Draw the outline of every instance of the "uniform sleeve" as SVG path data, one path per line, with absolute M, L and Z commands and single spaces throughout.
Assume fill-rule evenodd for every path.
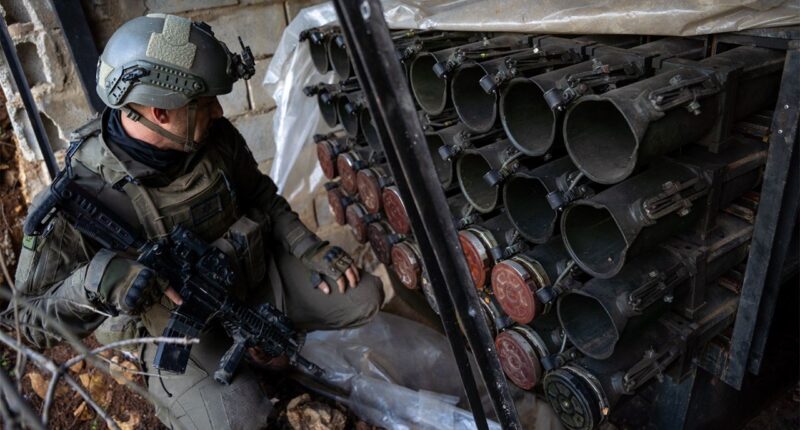
M 281 243 L 285 249 L 295 256 L 300 258 L 319 248 L 323 242 L 304 225 L 285 199 L 278 194 L 277 187 L 272 179 L 258 170 L 256 163 L 242 136 L 234 129 L 236 138 L 233 150 L 233 169 L 240 207 L 247 209 L 253 208 L 261 211 L 269 217 L 271 225 L 271 236 L 273 241 Z
M 15 278 L 15 283 L 22 300 L 18 307 L 20 328 L 23 335 L 30 343 L 39 348 L 47 348 L 62 340 L 54 326 L 55 323 L 69 330 L 78 337 L 88 336 L 104 321 L 105 315 L 98 313 L 89 302 L 85 290 L 85 286 L 91 276 L 86 275 L 97 269 L 98 263 L 104 264 L 95 258 L 90 258 L 83 246 L 81 236 L 60 217 L 54 217 L 43 235 L 34 237 L 30 236 L 25 238 Z M 14 307 L 13 302 L 0 315 L 0 319 L 9 326 L 14 327 Z

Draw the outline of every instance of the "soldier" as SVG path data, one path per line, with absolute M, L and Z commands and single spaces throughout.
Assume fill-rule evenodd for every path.
M 232 257 L 246 280 L 234 294 L 246 303 L 270 302 L 289 315 L 297 330 L 335 329 L 363 324 L 378 312 L 384 298 L 381 283 L 375 276 L 360 273 L 346 253 L 313 235 L 297 218 L 270 178 L 260 172 L 243 138 L 224 116 L 217 95 L 229 93 L 235 80 L 253 75 L 252 57 L 231 53 L 206 24 L 173 15 L 154 14 L 130 20 L 118 29 L 107 43 L 98 65 L 96 90 L 109 109 L 73 134 L 71 165 L 74 178 L 107 206 L 151 239 L 166 235 L 177 224 L 188 228 L 200 237 L 216 245 Z M 30 306 L 51 317 L 45 320 L 30 308 L 21 307 L 20 318 L 26 339 L 42 349 L 61 340 L 51 326 L 55 320 L 82 338 L 97 330 L 100 341 L 145 335 L 160 336 L 171 311 L 181 300 L 177 293 L 131 256 L 104 249 L 79 233 L 60 216 L 54 217 L 42 235 L 25 237 L 16 276 L 17 287 Z M 176 428 L 256 428 L 264 426 L 271 407 L 249 367 L 243 364 L 229 387 L 216 383 L 211 375 L 231 341 L 220 327 L 211 327 L 194 347 L 186 373 L 178 377 L 148 376 L 148 390 L 170 410 L 155 411 L 165 425 Z M 148 346 L 139 351 L 144 366 L 152 362 L 156 347 Z M 246 244 L 232 242 L 229 230 L 245 231 Z M 250 350 L 252 361 L 264 361 L 262 352 Z M 4 311 L 3 320 L 14 318 L 11 310 Z

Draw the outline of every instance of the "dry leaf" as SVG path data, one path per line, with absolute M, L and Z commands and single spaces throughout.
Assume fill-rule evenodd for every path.
M 306 403 L 310 401 L 310 395 L 306 393 L 292 399 L 287 406 L 287 409 L 294 409 L 298 407 L 300 405 Z
M 84 400 L 75 410 L 72 414 L 80 421 L 87 421 L 93 417 L 92 412 Z
M 36 372 L 31 372 L 26 375 L 29 379 L 34 392 L 43 400 L 46 396 L 49 383 L 50 382 L 46 381 L 42 375 Z
M 82 360 L 69 367 L 69 370 L 75 373 L 78 373 L 83 370 L 85 364 L 84 360 Z
M 348 418 L 339 410 L 328 405 L 312 399 L 309 394 L 306 393 L 295 398 L 290 401 L 286 411 L 286 416 L 290 426 L 294 430 L 344 430 Z
M 134 382 L 138 368 L 134 363 L 124 360 L 120 364 L 118 357 L 114 357 L 109 368 L 111 377 L 119 384 L 124 385 L 129 381 Z
M 116 423 L 120 430 L 133 430 L 137 427 L 140 422 L 140 417 L 137 413 L 133 412 L 129 412 L 129 419 L 124 422 L 114 417 L 115 424 Z M 109 425 L 108 429 L 111 430 L 111 428 Z
M 32 372 L 26 375 L 30 380 L 33 390 L 38 396 L 44 400 L 46 396 L 47 391 L 49 387 L 50 380 L 45 380 L 43 376 L 36 372 Z M 58 384 L 56 388 L 54 395 L 56 399 L 57 398 L 66 394 L 70 391 L 68 387 L 62 384 Z
M 83 373 L 78 376 L 78 378 L 82 385 L 86 388 L 88 388 L 90 384 L 91 379 L 92 379 L 91 375 L 87 373 Z
M 107 393 L 109 393 L 109 387 L 105 385 L 103 376 L 98 373 L 92 375 L 85 373 L 78 376 L 81 383 L 87 390 L 92 398 L 102 407 L 106 407 L 111 400 Z

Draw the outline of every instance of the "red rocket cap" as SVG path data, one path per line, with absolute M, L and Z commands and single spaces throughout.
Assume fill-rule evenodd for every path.
M 409 218 L 404 204 L 400 196 L 399 191 L 396 186 L 389 186 L 384 188 L 382 193 L 384 210 L 388 221 L 395 231 L 401 234 L 411 234 L 411 227 Z
M 496 338 L 495 343 L 499 359 L 504 372 L 509 380 L 522 389 L 529 390 L 538 384 L 542 374 L 542 370 L 539 358 L 531 344 L 522 334 L 519 333 L 514 329 L 501 332 Z

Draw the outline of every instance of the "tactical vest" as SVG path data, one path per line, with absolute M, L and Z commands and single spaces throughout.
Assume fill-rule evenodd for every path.
M 226 156 L 219 151 L 227 136 L 211 136 L 199 151 L 188 156 L 186 162 L 178 173 L 168 177 L 158 174 L 142 176 L 142 169 L 147 167 L 133 160 L 112 142 L 104 140 L 102 131 L 103 121 L 98 118 L 75 132 L 70 139 L 79 144 L 72 157 L 72 166 L 77 176 L 81 177 L 83 185 L 95 190 L 98 198 L 117 214 L 152 239 L 168 235 L 173 226 L 180 224 L 188 228 L 204 240 L 210 243 L 222 236 L 239 217 L 235 193 L 228 178 L 230 174 L 224 163 Z M 175 306 L 164 296 L 161 301 L 141 315 L 142 322 L 150 335 L 160 335 L 169 317 L 169 312 Z M 96 336 L 116 340 L 129 337 L 131 333 L 118 333 L 109 328 L 110 332 Z M 240 296 L 246 293 L 238 288 L 233 292 Z M 115 325 L 103 324 L 110 327 Z
M 175 225 L 183 225 L 205 240 L 211 242 L 220 237 L 239 217 L 234 191 L 231 186 L 221 154 L 217 153 L 217 146 L 223 142 L 209 141 L 201 151 L 189 156 L 182 171 L 165 183 L 162 176 L 158 185 L 149 185 L 151 178 L 141 178 L 129 167 L 138 163 L 132 160 L 123 163 L 115 152 L 126 157 L 113 143 L 105 142 L 100 131 L 101 123 L 99 119 L 80 130 L 76 137 L 83 141 L 73 156 L 73 167 L 78 163 L 105 183 L 105 193 L 100 193 L 100 198 L 115 212 L 132 221 L 131 213 L 135 213 L 136 224 L 141 226 L 149 239 L 161 237 L 169 233 Z M 115 192 L 123 192 L 128 198 L 103 198 Z

